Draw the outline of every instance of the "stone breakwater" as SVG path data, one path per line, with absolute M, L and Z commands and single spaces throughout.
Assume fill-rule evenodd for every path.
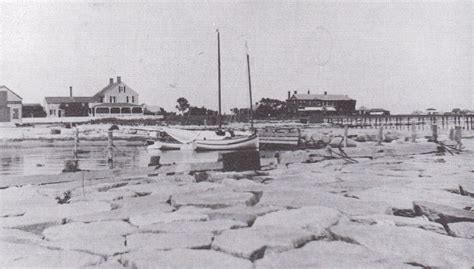
M 393 146 L 388 154 L 381 154 L 372 159 L 360 158 L 356 164 L 337 159 L 311 163 L 285 163 L 268 167 L 268 171 L 248 172 L 206 172 L 205 181 L 196 182 L 197 177 L 186 173 L 172 175 L 142 176 L 109 175 L 95 180 L 76 181 L 60 180 L 58 176 L 50 176 L 49 182 L 42 178 L 41 184 L 32 180 L 27 184 L 4 186 L 0 191 L 0 267 L 24 267 L 151 268 L 376 268 L 434 267 L 471 268 L 474 264 L 474 199 L 474 140 L 465 141 L 466 150 L 458 155 L 416 154 L 397 154 L 397 147 Z

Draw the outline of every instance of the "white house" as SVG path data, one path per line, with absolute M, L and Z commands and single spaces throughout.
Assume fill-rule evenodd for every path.
M 12 123 L 14 124 L 22 122 L 22 98 L 17 94 L 5 86 L 0 86 L 0 123 Z
M 139 103 L 139 94 L 130 87 L 123 82 L 122 81 L 119 75 L 116 82 L 114 82 L 113 78 L 109 78 L 109 84 L 104 88 L 92 97 L 99 103 L 91 105 L 91 114 L 95 116 L 105 115 L 109 114 L 118 115 L 122 115 L 143 114 L 143 107 Z

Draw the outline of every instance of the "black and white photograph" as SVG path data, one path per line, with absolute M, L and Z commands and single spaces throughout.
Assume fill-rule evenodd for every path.
M 0 0 L 0 268 L 226 269 L 315 268 L 474 268 L 474 1 L 246 0 Z

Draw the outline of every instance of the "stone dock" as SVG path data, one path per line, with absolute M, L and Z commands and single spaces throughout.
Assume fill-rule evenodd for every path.
M 44 176 L 2 179 L 0 195 L 0 267 L 153 268 L 405 268 L 414 267 L 471 268 L 474 264 L 474 139 L 464 141 L 465 149 L 461 154 L 438 154 L 433 143 L 414 145 L 401 144 L 359 147 L 356 152 L 346 151 L 356 162 L 339 159 L 322 160 L 318 151 L 289 152 L 277 157 L 279 162 L 267 162 L 261 171 L 241 172 L 210 171 L 191 174 L 184 171 L 170 174 L 141 174 L 136 171 L 112 171 L 96 174 L 77 172 L 72 175 Z

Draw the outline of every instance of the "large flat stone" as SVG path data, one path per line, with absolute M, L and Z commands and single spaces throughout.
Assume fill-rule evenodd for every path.
M 323 192 L 316 189 L 306 188 L 308 189 L 299 189 L 277 190 L 265 191 L 262 196 L 258 205 L 263 206 L 277 206 L 281 207 L 294 208 L 308 206 L 320 206 L 334 208 L 346 214 L 351 215 L 385 214 L 391 212 L 389 205 L 382 200 L 374 201 L 364 201 L 353 198 L 349 198 L 339 195 Z
M 194 192 L 172 195 L 171 200 L 171 205 L 175 207 L 185 206 L 186 205 L 191 206 L 211 208 L 220 208 L 238 205 L 251 205 L 256 203 L 256 198 L 254 194 L 247 192 L 237 192 L 221 190 L 211 190 L 204 192 Z
M 183 232 L 171 233 L 138 233 L 127 236 L 126 240 L 128 248 L 134 251 L 138 249 L 155 250 L 166 250 L 182 248 L 199 249 L 210 248 L 213 236 L 211 232 L 205 232 L 193 233 L 182 231 Z
M 295 227 L 291 228 L 272 226 L 261 226 L 245 229 L 240 229 L 224 231 L 223 233 L 215 238 L 212 244 L 212 248 L 239 257 L 252 260 L 260 258 L 267 252 L 279 252 L 284 251 L 298 247 L 311 240 L 315 237 L 311 233 Z
M 341 224 L 330 228 L 335 238 L 359 244 L 386 257 L 398 258 L 401 262 L 417 264 L 427 267 L 470 268 L 474 263 L 474 241 L 466 239 L 456 238 L 427 231 L 418 228 L 381 225 Z
M 181 221 L 169 223 L 157 223 L 150 225 L 141 227 L 141 231 L 146 232 L 158 232 L 179 233 L 190 232 L 197 233 L 202 232 L 219 233 L 225 230 L 241 228 L 247 227 L 247 223 L 242 222 L 229 219 L 214 219 L 216 220 L 202 221 Z
M 39 246 L 28 244 L 19 244 L 8 242 L 0 242 L 0 249 L 1 256 L 0 263 L 0 267 L 5 268 L 24 268 L 28 267 L 35 268 L 75 268 L 99 263 L 104 260 L 102 257 L 81 252 L 74 251 L 54 250 Z
M 468 197 L 455 194 L 442 190 L 421 189 L 403 186 L 404 187 L 385 187 L 381 186 L 362 191 L 350 193 L 365 201 L 383 201 L 392 207 L 400 209 L 408 209 L 413 207 L 413 201 L 426 201 L 461 209 L 469 206 L 474 207 L 474 199 Z
M 75 250 L 79 250 L 104 256 L 110 256 L 118 253 L 122 253 L 126 251 L 124 235 L 132 233 L 136 231 L 136 228 L 125 222 L 121 221 L 106 221 L 102 222 L 96 222 L 87 224 L 83 223 L 67 223 L 69 224 L 55 226 L 45 229 L 43 233 L 48 241 L 44 243 L 45 246 L 52 247 L 58 247 L 62 249 Z
M 11 242 L 11 243 L 30 244 L 39 244 L 43 241 L 43 237 L 37 234 L 28 232 L 22 230 L 16 229 L 0 228 L 0 241 Z
M 183 212 L 180 210 L 168 213 L 159 211 L 150 212 L 139 215 L 135 215 L 130 217 L 130 222 L 135 225 L 143 227 L 157 223 L 170 223 L 180 221 L 205 221 L 209 219 L 207 215 L 199 212 Z
M 238 206 L 229 207 L 208 211 L 207 214 L 211 220 L 228 219 L 240 222 L 246 222 L 249 226 L 253 224 L 257 217 L 260 216 L 283 209 L 284 208 L 272 206 L 254 206 L 236 205 Z
M 459 222 L 455 223 L 451 223 L 448 225 L 451 232 L 454 236 L 459 237 L 471 239 L 474 239 L 474 223 L 472 222 Z
M 328 228 L 338 223 L 339 220 L 342 216 L 340 212 L 334 209 L 325 207 L 313 206 L 311 207 L 304 207 L 299 209 L 285 210 L 269 213 L 263 216 L 258 217 L 253 226 L 254 227 L 269 226 L 276 226 L 297 229 L 304 229 L 310 231 L 317 237 L 324 236 Z
M 39 225 L 46 223 L 61 223 L 65 219 L 70 219 L 71 217 L 86 214 L 91 214 L 110 211 L 111 207 L 107 202 L 97 201 L 81 201 L 68 204 L 57 204 L 57 203 L 47 206 L 43 204 L 44 207 L 38 208 L 33 207 L 28 209 L 28 210 L 24 215 L 16 217 L 0 218 L 0 225 L 3 227 L 19 227 Z
M 339 241 L 314 241 L 307 244 L 301 248 L 291 250 L 284 252 L 267 255 L 262 259 L 255 262 L 257 269 L 266 268 L 406 268 L 412 267 L 401 262 L 393 261 L 387 259 L 383 256 L 362 246 Z
M 365 216 L 357 216 L 351 217 L 351 220 L 355 222 L 371 225 L 386 225 L 399 226 L 403 227 L 403 226 L 419 228 L 430 231 L 436 232 L 442 234 L 446 234 L 446 231 L 442 225 L 438 223 L 430 221 L 422 217 L 418 217 L 414 218 L 397 216 L 393 215 L 369 215 Z
M 140 251 L 132 252 L 122 256 L 121 259 L 122 263 L 131 268 L 149 269 L 156 268 L 221 268 L 252 269 L 253 265 L 250 261 L 234 257 L 220 252 L 209 250 L 207 250 L 175 249 L 177 250 L 163 251 Z
M 449 206 L 423 201 L 414 201 L 413 204 L 416 213 L 427 216 L 430 220 L 435 221 L 442 223 L 463 222 L 474 222 L 474 211 L 455 208 Z

